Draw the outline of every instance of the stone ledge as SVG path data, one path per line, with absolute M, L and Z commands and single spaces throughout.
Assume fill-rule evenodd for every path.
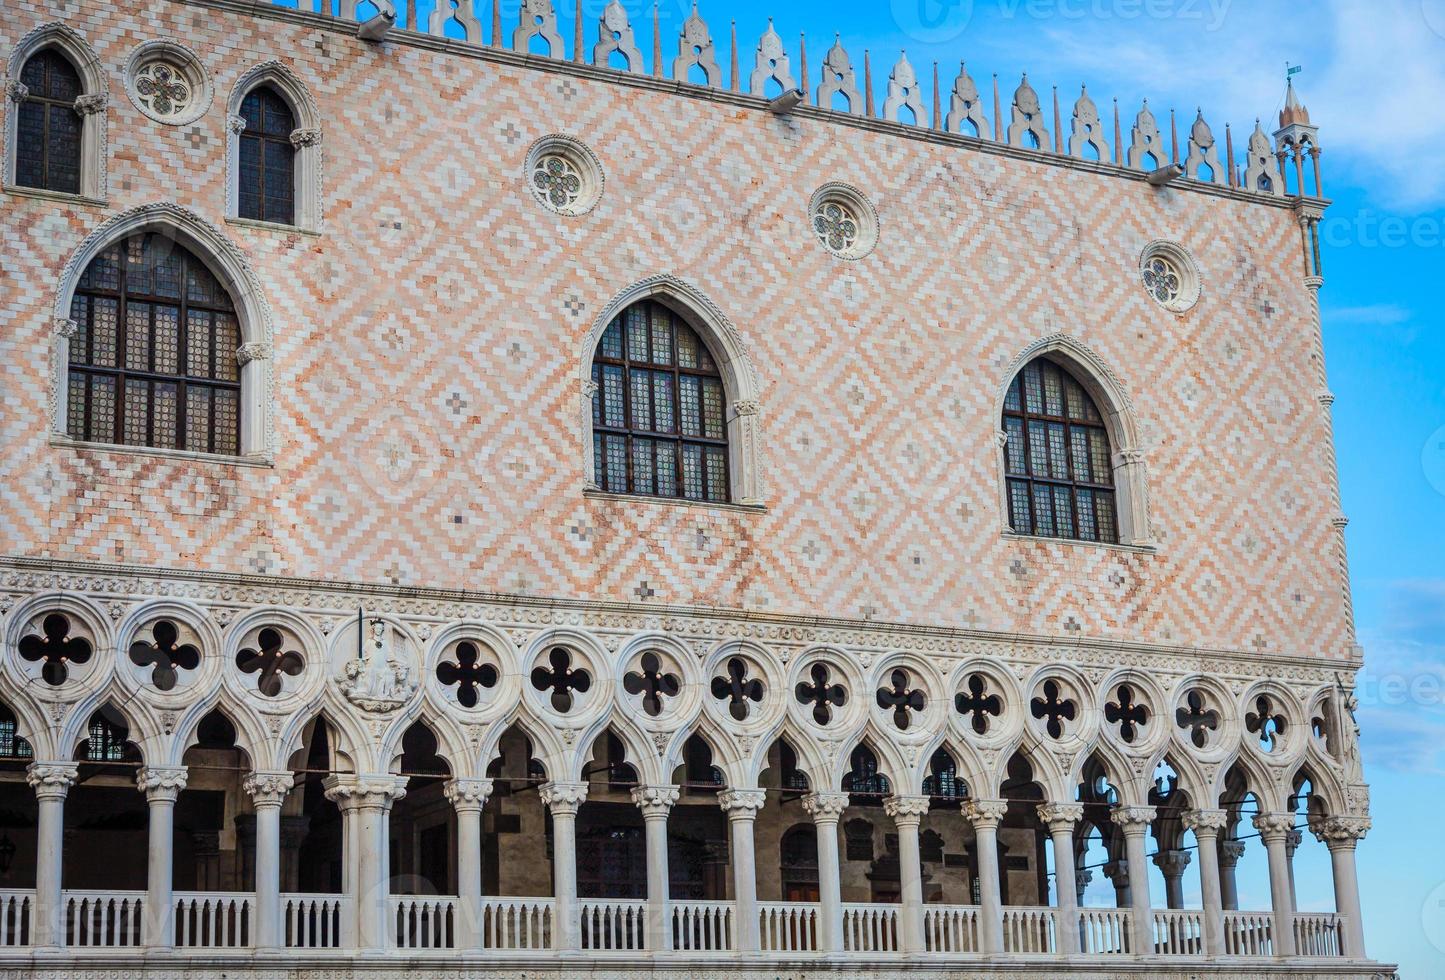
M 1081 977 L 1137 978 L 1141 980 L 1311 980 L 1399 980 L 1392 965 L 1331 960 L 1297 960 L 1289 964 L 1262 960 L 1147 962 L 1129 956 L 1116 959 L 1035 957 L 957 958 L 854 957 L 842 958 L 752 958 L 730 961 L 674 954 L 659 962 L 644 955 L 487 954 L 470 955 L 441 950 L 432 955 L 410 955 L 384 952 L 347 956 L 322 952 L 259 954 L 218 952 L 207 955 L 140 953 L 125 956 L 109 951 L 90 953 L 0 954 L 0 980 L 115 980 L 121 976 L 146 980 L 229 980 L 240 976 L 260 980 L 351 980 L 551 980 L 586 976 L 592 980 L 632 980 L 639 977 L 687 977 L 691 980 L 804 980 L 812 976 L 873 980 L 880 976 L 900 975 L 927 980 L 956 980 L 965 976 L 1000 980 Z

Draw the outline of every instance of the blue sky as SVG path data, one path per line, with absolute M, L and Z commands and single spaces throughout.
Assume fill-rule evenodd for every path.
M 1334 201 L 1324 227 L 1326 278 L 1322 299 L 1338 448 L 1358 627 L 1369 663 L 1360 691 L 1365 754 L 1374 796 L 1375 827 L 1359 854 L 1370 953 L 1399 963 L 1407 979 L 1445 975 L 1445 844 L 1435 828 L 1445 791 L 1445 337 L 1438 329 L 1438 286 L 1445 273 L 1445 169 L 1436 162 L 1445 136 L 1445 0 L 1338 0 L 1305 4 L 1262 0 L 886 0 L 854 5 L 808 0 L 770 5 L 759 0 L 702 2 L 726 71 L 728 19 L 737 19 L 744 71 L 771 15 L 797 66 L 798 34 L 806 32 L 813 79 L 837 31 L 861 72 L 863 48 L 872 49 L 879 105 L 888 70 L 903 48 L 923 79 L 936 59 L 947 82 L 962 58 L 983 89 L 997 72 L 1006 97 L 1025 69 L 1042 96 L 1057 84 L 1067 109 L 1082 82 L 1103 108 L 1116 96 L 1128 120 L 1145 96 L 1158 113 L 1175 106 L 1185 126 L 1199 106 L 1220 134 L 1227 120 L 1242 139 L 1258 116 L 1271 128 L 1283 99 L 1285 62 L 1305 66 L 1297 85 L 1321 132 L 1326 189 Z M 1297 859 L 1302 906 L 1311 907 L 1330 890 L 1326 852 L 1311 841 Z M 1240 870 L 1244 903 L 1263 908 L 1268 900 L 1265 873 L 1256 853 Z M 670 61 L 690 0 L 662 0 L 664 55 Z M 645 55 L 651 52 L 651 2 L 625 0 Z M 603 0 L 585 0 L 588 45 L 594 42 Z M 568 44 L 574 0 L 557 0 Z M 507 29 L 515 22 L 517 0 L 503 0 Z

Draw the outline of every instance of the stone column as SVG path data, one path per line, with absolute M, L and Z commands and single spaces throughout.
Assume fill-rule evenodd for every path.
M 1038 805 L 1039 820 L 1049 829 L 1055 870 L 1055 885 L 1057 913 L 1056 933 L 1059 953 L 1065 955 L 1080 952 L 1080 928 L 1078 908 L 1082 890 L 1076 879 L 1076 858 L 1074 848 L 1074 832 L 1076 823 L 1083 818 L 1084 806 L 1078 803 L 1052 803 Z
M 1298 912 L 1298 905 L 1296 885 L 1293 862 L 1296 851 L 1302 840 L 1302 832 L 1298 829 L 1291 829 L 1285 839 L 1286 864 L 1288 876 L 1288 887 L 1291 912 Z
M 588 783 L 549 782 L 540 786 L 539 795 L 542 803 L 548 807 L 552 816 L 554 897 L 553 939 L 555 948 L 562 951 L 580 950 L 580 937 L 577 892 L 575 828 L 577 814 L 588 793 Z
M 1130 874 L 1130 889 L 1133 944 L 1132 949 L 1135 955 L 1152 955 L 1154 951 L 1152 913 L 1146 858 L 1146 837 L 1156 811 L 1152 806 L 1135 806 L 1119 805 L 1111 811 L 1110 818 L 1121 830 L 1125 837 L 1126 852 Z
M 283 813 L 280 820 L 281 872 L 281 889 L 283 893 L 300 891 L 299 882 L 299 852 L 309 831 L 309 817 L 302 815 L 288 815 Z
M 903 953 L 925 953 L 923 895 L 919 832 L 922 818 L 928 811 L 930 800 L 927 796 L 893 796 L 885 800 L 885 812 L 894 820 L 897 831 L 900 867 L 901 914 L 900 945 Z
M 1313 829 L 1316 837 L 1328 846 L 1331 856 L 1336 911 L 1341 921 L 1341 953 L 1347 958 L 1362 960 L 1366 957 L 1363 934 L 1355 855 L 1357 845 L 1371 827 L 1371 819 L 1367 816 L 1329 817 Z
M 1219 956 L 1224 954 L 1224 932 L 1218 836 L 1228 824 L 1228 814 L 1222 810 L 1196 810 L 1183 813 L 1181 820 L 1184 827 L 1194 832 L 1198 846 L 1205 949 L 1206 955 Z
M 1275 956 L 1287 957 L 1295 954 L 1295 939 L 1293 931 L 1293 911 L 1289 890 L 1289 871 L 1286 850 L 1286 840 L 1294 825 L 1294 815 L 1287 813 L 1261 813 L 1254 817 L 1252 822 L 1267 850 L 1273 915 L 1272 937 Z
M 1131 907 L 1132 901 L 1130 888 L 1129 865 L 1128 859 L 1122 857 L 1105 863 L 1102 867 L 1102 872 L 1115 889 L 1115 897 L 1116 907 L 1123 908 Z
M 390 774 L 360 774 L 346 776 L 330 775 L 324 782 L 326 796 L 342 808 L 349 863 L 354 871 L 349 890 L 355 913 L 355 940 L 357 948 L 363 950 L 383 950 L 391 945 L 389 913 L 389 816 L 392 804 L 406 795 L 407 777 Z
M 645 823 L 648 891 L 647 948 L 654 952 L 664 952 L 671 948 L 668 904 L 670 887 L 668 861 L 667 819 L 671 809 L 679 799 L 680 788 L 672 785 L 634 787 L 631 792 L 631 800 L 641 810 Z
M 1183 893 L 1182 882 L 1184 874 L 1191 861 L 1190 851 L 1180 849 L 1159 850 L 1152 859 L 1163 875 L 1166 892 L 1166 907 L 1170 909 L 1183 909 Z
M 459 949 L 477 949 L 482 943 L 482 884 L 481 851 L 482 811 L 494 785 L 490 779 L 451 779 L 445 784 L 444 793 L 456 812 L 457 830 L 457 881 L 459 913 L 456 942 Z
M 63 870 L 64 807 L 66 797 L 78 774 L 78 765 L 66 762 L 32 762 L 27 768 L 27 781 L 36 794 L 38 809 L 36 870 L 36 901 L 32 929 L 32 941 L 36 948 L 58 948 L 64 941 L 62 878 Z
M 251 797 L 255 815 L 254 883 L 256 899 L 256 913 L 254 942 L 257 949 L 279 949 L 283 943 L 280 891 L 281 881 L 280 812 L 287 795 L 294 785 L 294 777 L 290 771 L 256 771 L 245 776 L 242 781 L 242 791 Z
M 1084 894 L 1088 886 L 1092 882 L 1093 876 L 1093 870 L 1085 868 L 1076 870 L 1076 888 L 1077 904 L 1082 907 L 1084 899 Z
M 810 794 L 801 800 L 802 808 L 814 819 L 818 854 L 821 951 L 827 953 L 843 952 L 843 925 L 838 840 L 838 824 L 848 804 L 848 793 L 827 792 Z
M 961 813 L 974 827 L 980 890 L 979 930 L 981 951 L 987 953 L 1003 952 L 1003 930 L 1001 892 L 997 848 L 997 828 L 1006 814 L 1008 805 L 1006 800 L 970 799 L 961 804 Z
M 147 767 L 137 771 L 137 788 L 146 795 L 149 821 L 147 891 L 142 915 L 143 942 L 145 946 L 167 948 L 174 946 L 173 857 L 174 808 L 177 798 L 186 785 L 187 772 L 184 767 Z
M 737 950 L 743 953 L 756 953 L 759 949 L 759 918 L 755 862 L 755 819 L 767 800 L 763 789 L 728 790 L 718 796 L 719 804 L 728 817 L 730 833 L 730 851 L 735 909 L 735 933 Z
M 1244 840 L 1226 839 L 1219 844 L 1219 860 L 1222 908 L 1226 910 L 1238 910 L 1238 897 L 1236 871 L 1237 864 L 1245 852 L 1246 846 Z

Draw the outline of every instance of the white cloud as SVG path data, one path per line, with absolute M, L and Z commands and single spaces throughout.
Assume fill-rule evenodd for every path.
M 1393 326 L 1410 321 L 1412 313 L 1407 309 L 1397 304 L 1376 304 L 1361 306 L 1327 308 L 1322 315 L 1332 326 Z

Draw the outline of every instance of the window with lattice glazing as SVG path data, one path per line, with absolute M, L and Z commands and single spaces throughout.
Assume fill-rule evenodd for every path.
M 1003 417 L 1008 500 L 1011 526 L 1016 533 L 1048 537 L 1115 543 L 1118 539 L 1117 519 L 1111 445 L 1103 417 L 1087 391 L 1067 369 L 1046 357 L 1031 361 L 1013 380 L 1006 395 Z
M 246 123 L 239 140 L 239 182 L 237 202 L 239 217 L 288 225 L 294 224 L 295 206 L 295 148 L 291 141 L 291 134 L 296 129 L 294 116 L 288 104 L 271 88 L 263 86 L 248 93 L 242 101 L 240 114 Z
M 78 283 L 70 314 L 78 327 L 70 341 L 67 399 L 67 430 L 71 437 L 82 441 L 232 455 L 239 453 L 240 414 L 239 325 L 230 296 L 212 273 L 190 252 L 162 234 L 144 233 L 113 244 L 91 262 Z
M 605 491 L 714 502 L 729 501 L 729 485 L 725 390 L 716 361 L 697 332 L 666 306 L 645 300 L 625 309 L 606 329 L 596 351 L 592 371 L 597 390 L 593 400 L 594 455 L 597 485 Z
M 28 92 L 18 106 L 15 179 L 17 185 L 74 194 L 80 193 L 83 118 L 75 109 L 75 100 L 83 94 L 79 73 L 59 51 L 48 49 L 31 56 L 22 68 L 20 81 Z

